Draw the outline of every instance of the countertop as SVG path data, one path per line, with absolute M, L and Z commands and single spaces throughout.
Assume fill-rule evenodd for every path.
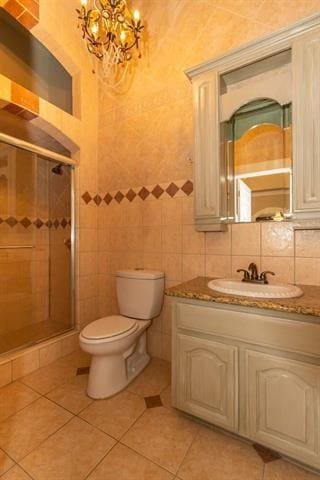
M 320 287 L 316 286 L 310 286 L 298 285 L 304 292 L 302 297 L 287 299 L 266 299 L 223 294 L 210 289 L 207 285 L 209 281 L 213 279 L 208 277 L 198 277 L 194 279 L 166 289 L 165 294 L 169 296 L 190 299 L 194 299 L 223 304 L 238 305 L 246 307 L 251 307 L 305 315 L 320 316 Z

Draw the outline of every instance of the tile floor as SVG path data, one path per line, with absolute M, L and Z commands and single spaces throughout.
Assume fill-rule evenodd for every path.
M 265 452 L 259 452 L 251 446 L 188 419 L 171 408 L 170 397 L 170 365 L 162 360 L 154 359 L 143 373 L 124 391 L 109 400 L 93 401 L 85 395 L 87 378 L 86 369 L 89 363 L 88 357 L 79 351 L 65 357 L 7 386 L 0 389 L 0 480 L 11 480 L 196 480 L 319 480 L 319 476 L 309 473 Z

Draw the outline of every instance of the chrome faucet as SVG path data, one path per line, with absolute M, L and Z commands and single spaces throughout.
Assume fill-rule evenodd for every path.
M 242 269 L 238 269 L 237 271 L 238 273 L 243 272 L 244 274 L 242 281 L 243 282 L 254 283 L 263 284 L 267 284 L 269 283 L 267 277 L 268 274 L 273 275 L 275 275 L 275 273 L 271 271 L 263 271 L 259 276 L 258 271 L 258 269 L 256 264 L 252 262 L 249 266 L 248 270 Z

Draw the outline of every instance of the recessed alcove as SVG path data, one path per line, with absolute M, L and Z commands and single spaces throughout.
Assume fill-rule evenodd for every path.
M 3 9 L 0 9 L 0 73 L 14 82 L 18 84 L 70 114 L 73 112 L 72 97 L 73 82 L 72 77 L 46 47 L 41 43 L 25 28 Z

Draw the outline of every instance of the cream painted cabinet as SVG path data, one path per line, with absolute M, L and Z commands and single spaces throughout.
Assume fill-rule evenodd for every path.
M 294 157 L 294 209 L 297 216 L 313 216 L 312 212 L 320 212 L 320 87 L 320 29 L 313 33 L 295 41 L 293 45 L 293 119 L 294 133 L 293 137 Z
M 320 470 L 320 318 L 265 312 L 237 306 L 226 306 L 203 301 L 175 299 L 173 307 L 173 350 L 172 354 L 173 390 L 172 401 L 174 407 L 208 422 L 239 434 L 252 441 L 264 445 Z
M 237 388 L 238 381 L 237 377 L 238 373 L 237 363 L 238 353 L 236 347 L 213 341 L 209 341 L 190 336 L 179 334 L 177 338 L 177 359 L 179 372 L 177 390 L 178 394 L 176 407 L 180 409 L 219 426 L 233 430 L 237 430 L 238 401 Z
M 194 208 L 195 224 L 197 229 L 207 231 L 221 230 L 221 217 L 223 216 L 221 200 L 221 191 L 222 173 L 219 160 L 219 147 L 220 143 L 219 138 L 219 101 L 218 97 L 219 85 L 218 87 L 219 77 L 218 72 L 214 71 L 199 76 L 193 83 L 195 128 L 195 151 L 194 172 L 195 180 L 194 184 L 195 192 L 195 203 Z
M 247 178 L 247 182 L 252 191 L 252 198 L 261 206 L 261 191 L 265 195 L 265 186 L 270 180 L 262 185 L 251 178 L 278 174 L 287 175 L 285 183 L 272 188 L 279 196 L 284 190 L 289 198 L 283 206 L 272 204 L 271 214 L 278 207 L 286 219 L 320 218 L 320 13 L 232 51 L 224 55 L 187 69 L 185 73 L 192 82 L 193 92 L 195 139 L 194 155 L 195 227 L 201 231 L 217 231 L 226 229 L 226 223 L 243 221 L 238 210 L 239 199 L 238 178 Z M 274 101 L 287 112 L 281 122 L 284 130 L 283 145 L 287 146 L 282 155 L 282 163 L 272 157 L 273 162 L 258 160 L 251 161 L 248 146 L 243 150 L 248 159 L 240 165 L 235 155 L 239 148 L 240 133 L 235 134 L 233 116 L 251 103 L 268 99 Z M 264 217 L 266 207 L 264 202 L 264 207 L 254 210 Z M 257 219 L 252 209 L 250 218 Z M 263 150 L 259 142 L 259 157 Z M 266 124 L 277 122 L 269 119 Z M 291 144 L 291 124 L 292 128 L 292 149 Z
M 255 351 L 245 350 L 246 404 L 247 436 L 258 442 L 269 446 L 303 461 L 316 462 L 319 454 L 319 367 Z

